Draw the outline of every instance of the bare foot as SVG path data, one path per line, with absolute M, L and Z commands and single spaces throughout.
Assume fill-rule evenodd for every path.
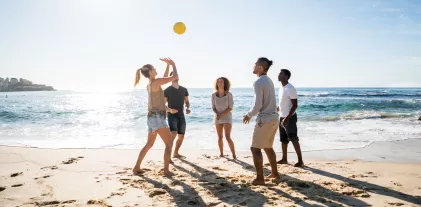
M 174 173 L 170 172 L 171 171 L 166 171 L 163 169 L 162 168 L 159 172 L 159 174 L 165 177 L 170 177 L 174 176 Z
M 235 154 L 233 156 L 234 161 L 235 160 L 237 160 L 237 158 Z
M 140 168 L 135 169 L 135 167 L 132 171 L 134 175 L 142 174 L 148 171 L 151 171 L 149 169 L 143 168 L 144 169 Z
M 187 158 L 185 156 L 178 154 L 174 154 L 173 157 L 174 158 L 182 159 Z
M 224 157 L 223 153 L 222 155 L 221 153 L 219 157 Z
M 288 164 L 288 161 L 286 160 L 282 160 L 284 159 L 280 160 L 276 163 L 279 164 Z
M 302 162 L 298 162 L 293 166 L 296 167 L 303 167 L 304 165 L 305 164 L 301 161 Z
M 265 181 L 264 180 L 260 180 L 254 179 L 256 180 L 253 180 L 251 184 L 254 185 L 265 185 Z
M 280 179 L 280 175 L 278 174 L 271 174 L 266 177 L 269 178 Z

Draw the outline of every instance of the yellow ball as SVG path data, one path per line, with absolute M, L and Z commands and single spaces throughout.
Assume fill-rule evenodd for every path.
M 184 23 L 182 22 L 179 22 L 175 23 L 175 24 L 173 28 L 174 32 L 180 35 L 184 33 L 186 31 L 186 27 Z

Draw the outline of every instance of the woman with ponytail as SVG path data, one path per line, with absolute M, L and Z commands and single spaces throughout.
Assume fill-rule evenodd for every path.
M 148 113 L 147 117 L 148 133 L 148 141 L 140 152 L 135 166 L 133 169 L 133 174 L 143 173 L 144 171 L 140 166 L 146 154 L 153 145 L 158 134 L 161 137 L 165 144 L 164 161 L 164 165 L 163 174 L 166 176 L 171 176 L 172 174 L 169 169 L 170 159 L 173 143 L 170 130 L 165 119 L 167 111 L 171 113 L 176 113 L 177 111 L 166 107 L 165 103 L 164 92 L 160 86 L 178 79 L 178 75 L 175 63 L 169 58 L 162 58 L 159 59 L 167 64 L 167 70 L 171 64 L 173 71 L 173 75 L 167 78 L 168 71 L 165 72 L 164 77 L 160 78 L 157 78 L 157 73 L 154 67 L 149 64 L 144 65 L 144 66 L 136 71 L 135 86 L 139 84 L 142 75 L 149 80 L 147 85 L 148 97 Z

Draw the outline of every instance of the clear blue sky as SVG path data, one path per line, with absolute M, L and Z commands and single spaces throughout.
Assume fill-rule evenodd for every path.
M 292 83 L 299 87 L 392 87 L 396 86 L 411 87 L 421 87 L 421 0 L 369 1 L 363 0 L 297 1 L 205 0 L 201 1 L 165 0 L 142 1 L 76 0 L 61 1 L 49 0 L 0 0 L 0 76 L 23 77 L 38 82 L 52 85 L 59 89 L 80 89 L 84 88 L 107 89 L 132 89 L 135 70 L 144 64 L 151 63 L 163 74 L 164 64 L 159 61 L 159 57 L 168 56 L 174 59 L 180 71 L 180 83 L 188 87 L 211 87 L 218 76 L 225 76 L 232 80 L 233 87 L 251 87 L 255 77 L 252 73 L 252 67 L 257 57 L 264 56 L 275 61 L 269 73 L 274 81 L 280 68 L 292 70 Z M 173 24 L 178 21 L 186 22 L 187 30 L 184 35 L 176 35 L 172 30 Z M 145 87 L 145 78 L 140 86 Z

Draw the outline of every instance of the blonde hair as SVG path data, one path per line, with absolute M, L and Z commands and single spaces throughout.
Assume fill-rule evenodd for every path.
M 141 76 L 140 77 L 140 73 L 147 78 L 149 78 L 149 73 L 153 68 L 154 67 L 150 64 L 147 64 L 145 65 L 141 68 L 136 71 L 135 80 L 134 86 L 136 87 L 139 84 Z
M 141 69 L 138 69 L 136 72 L 135 80 L 134 87 L 135 87 L 139 84 L 141 76 L 140 75 Z

